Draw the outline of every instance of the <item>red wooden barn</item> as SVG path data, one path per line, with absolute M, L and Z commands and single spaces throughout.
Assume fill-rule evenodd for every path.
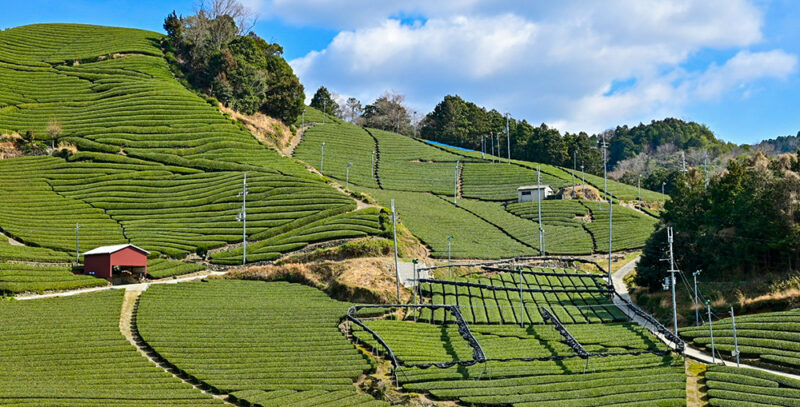
M 112 281 L 114 267 L 124 268 L 133 273 L 139 274 L 143 273 L 144 278 L 147 274 L 147 257 L 150 252 L 131 244 L 124 244 L 120 245 L 106 246 L 99 247 L 84 253 L 84 274 L 89 274 L 98 277 Z

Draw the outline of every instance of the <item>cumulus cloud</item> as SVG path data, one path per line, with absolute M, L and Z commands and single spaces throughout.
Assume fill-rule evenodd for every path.
M 405 94 L 409 103 L 421 110 L 430 110 L 445 94 L 458 94 L 479 104 L 510 111 L 514 116 L 554 124 L 567 131 L 598 131 L 621 122 L 639 121 L 666 115 L 680 115 L 682 107 L 696 99 L 709 100 L 764 78 L 785 78 L 797 71 L 797 57 L 780 50 L 752 52 L 746 49 L 762 40 L 761 27 L 764 21 L 761 12 L 746 0 L 679 0 L 670 2 L 650 0 L 616 0 L 605 2 L 490 2 L 481 0 L 424 2 L 413 0 L 401 3 L 365 0 L 356 0 L 345 6 L 317 0 L 272 0 L 266 8 L 289 21 L 344 27 L 327 47 L 290 62 L 310 91 L 321 85 L 368 103 L 389 88 Z M 693 54 L 704 49 L 739 50 L 731 59 L 691 71 L 682 67 Z M 633 85 L 621 89 L 614 84 L 625 80 Z M 397 19 L 397 15 L 417 15 L 416 19 Z

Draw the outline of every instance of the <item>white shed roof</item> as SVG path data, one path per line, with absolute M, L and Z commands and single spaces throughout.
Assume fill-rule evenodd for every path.
M 149 252 L 137 246 L 130 244 L 122 244 L 120 245 L 101 246 L 84 253 L 82 254 L 85 255 L 110 254 L 111 254 L 119 251 L 128 247 L 131 247 L 141 251 L 146 254 L 150 254 Z
M 516 189 L 521 190 L 531 190 L 544 189 L 548 189 L 552 190 L 552 188 L 548 185 L 534 185 L 530 186 L 521 186 Z

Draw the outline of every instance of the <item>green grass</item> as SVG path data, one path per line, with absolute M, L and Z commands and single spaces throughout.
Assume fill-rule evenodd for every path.
M 282 391 L 301 392 L 316 391 L 325 401 L 333 401 L 345 390 L 351 395 L 357 394 L 353 383 L 362 373 L 371 369 L 370 364 L 344 337 L 336 325 L 351 304 L 332 300 L 319 290 L 301 285 L 282 282 L 263 282 L 228 280 L 212 280 L 205 282 L 153 286 L 141 297 L 137 319 L 140 333 L 145 341 L 170 362 L 201 380 L 226 392 L 253 390 L 272 392 Z
M 119 329 L 120 311 L 124 293 L 120 289 L 60 298 L 5 302 L 0 303 L 0 342 L 4 345 L 0 349 L 0 401 L 1 405 L 52 406 L 94 406 L 113 405 L 136 406 L 221 405 L 222 403 L 182 382 L 146 359 L 122 335 Z
M 736 316 L 736 328 L 740 357 L 749 363 L 791 372 L 800 372 L 800 310 L 787 311 L 749 315 Z M 726 359 L 731 359 L 731 353 L 734 349 L 733 329 L 731 318 L 726 318 L 713 323 L 715 350 Z M 711 350 L 709 324 L 699 327 L 685 327 L 680 330 L 680 335 L 695 346 Z

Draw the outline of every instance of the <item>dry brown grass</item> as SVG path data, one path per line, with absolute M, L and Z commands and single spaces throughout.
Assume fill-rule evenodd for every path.
M 227 274 L 226 278 L 251 280 L 272 281 L 288 281 L 312 286 L 324 291 L 333 298 L 345 301 L 368 303 L 391 303 L 396 301 L 396 287 L 393 277 L 393 264 L 390 258 L 384 257 L 362 258 L 335 262 L 331 261 L 303 264 L 289 264 L 249 267 L 244 269 L 234 270 Z M 409 291 L 401 290 L 401 301 L 407 301 L 410 296 Z
M 0 159 L 13 158 L 23 154 L 16 148 L 16 140 L 23 138 L 17 133 L 16 132 L 9 134 L 0 134 Z
M 597 201 L 601 200 L 601 195 L 598 189 L 592 186 L 588 185 L 576 185 L 574 189 L 577 199 Z M 573 187 L 569 186 L 562 189 L 559 193 L 559 195 L 564 197 L 564 199 L 573 199 Z
M 287 126 L 279 120 L 258 112 L 252 115 L 245 115 L 224 106 L 220 105 L 220 111 L 228 114 L 235 120 L 242 121 L 254 136 L 262 143 L 276 150 L 286 156 L 290 155 L 290 147 L 295 136 Z

